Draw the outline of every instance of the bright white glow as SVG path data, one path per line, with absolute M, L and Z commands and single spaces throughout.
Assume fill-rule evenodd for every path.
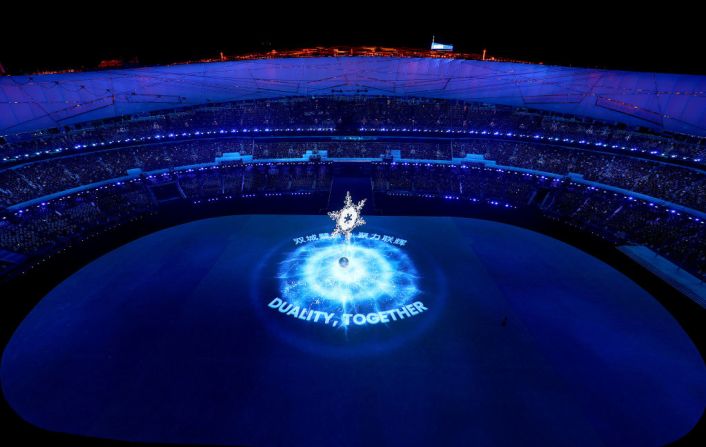
M 417 272 L 406 254 L 395 245 L 378 240 L 353 238 L 349 243 L 341 238 L 319 240 L 300 245 L 281 263 L 278 276 L 280 280 L 280 292 L 283 299 L 303 308 L 324 311 L 377 311 L 398 307 L 410 303 L 419 292 L 417 285 Z M 348 258 L 348 265 L 344 267 L 339 261 L 343 257 Z

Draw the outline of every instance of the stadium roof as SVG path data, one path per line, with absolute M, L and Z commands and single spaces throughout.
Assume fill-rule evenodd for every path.
M 360 95 L 408 96 L 476 101 L 532 108 L 681 133 L 706 136 L 706 76 L 629 72 L 490 61 L 413 57 L 355 57 L 336 57 L 279 58 L 190 64 L 87 72 L 0 77 L 0 134 L 12 134 L 137 113 L 217 102 L 293 96 Z

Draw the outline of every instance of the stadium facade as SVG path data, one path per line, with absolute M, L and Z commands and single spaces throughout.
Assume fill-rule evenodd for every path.
M 87 121 L 179 107 L 243 100 L 292 96 L 361 95 L 438 98 L 507 105 L 586 117 L 664 131 L 706 136 L 706 76 L 632 72 L 552 66 L 520 63 L 441 58 L 373 57 L 307 57 L 200 63 L 101 71 L 4 77 L 0 79 L 0 133 L 9 134 L 63 126 Z

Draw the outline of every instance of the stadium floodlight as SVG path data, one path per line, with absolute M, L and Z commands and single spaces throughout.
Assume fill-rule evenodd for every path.
M 435 42 L 435 36 L 432 36 L 431 50 L 444 51 L 453 51 L 453 45 L 449 44 L 444 44 Z

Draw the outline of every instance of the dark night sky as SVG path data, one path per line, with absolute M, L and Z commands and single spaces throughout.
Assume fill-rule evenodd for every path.
M 566 3 L 563 7 L 533 7 L 519 10 L 507 2 L 495 8 L 480 9 L 469 3 L 462 11 L 449 2 L 428 2 L 423 9 L 383 7 L 373 4 L 351 3 L 323 6 L 303 4 L 283 10 L 275 3 L 260 3 L 266 6 L 240 9 L 240 1 L 228 5 L 232 10 L 210 9 L 204 2 L 197 11 L 189 10 L 175 3 L 158 13 L 145 11 L 129 4 L 96 4 L 92 7 L 97 13 L 62 4 L 42 11 L 41 16 L 24 11 L 14 12 L 12 16 L 21 19 L 6 21 L 0 46 L 0 62 L 9 74 L 67 68 L 93 68 L 103 59 L 137 59 L 144 65 L 176 62 L 217 56 L 220 51 L 230 54 L 316 46 L 368 45 L 427 48 L 434 33 L 439 41 L 455 44 L 457 51 L 479 53 L 486 47 L 490 55 L 551 64 L 647 71 L 706 74 L 702 33 L 706 27 L 695 13 L 689 13 L 675 3 L 662 4 L 663 11 L 641 7 L 638 12 L 617 14 L 609 4 Z

